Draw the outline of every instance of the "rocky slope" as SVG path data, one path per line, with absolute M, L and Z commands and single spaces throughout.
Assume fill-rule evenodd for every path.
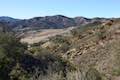
M 34 54 L 37 55 L 37 51 L 42 48 L 43 49 L 47 50 L 52 53 L 60 56 L 65 60 L 69 61 L 74 66 L 77 68 L 83 69 L 85 70 L 88 68 L 94 68 L 101 74 L 102 78 L 98 79 L 87 79 L 90 80 L 119 80 L 120 74 L 120 37 L 120 20 L 113 20 L 115 21 L 110 21 L 103 24 L 90 24 L 83 26 L 81 26 L 75 29 L 71 30 L 71 33 L 68 35 L 59 35 L 55 37 L 50 38 L 50 40 L 46 42 L 36 44 L 30 48 L 31 51 L 36 49 L 38 50 L 34 51 Z M 97 73 L 96 75 L 98 75 Z M 82 80 L 81 78 L 80 80 Z

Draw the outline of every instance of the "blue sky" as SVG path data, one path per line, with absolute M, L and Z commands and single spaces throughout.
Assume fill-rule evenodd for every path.
M 16 18 L 30 18 L 38 16 L 42 16 L 55 15 L 59 14 L 71 17 L 79 16 L 83 16 L 91 18 L 94 17 L 120 17 L 120 0 L 0 0 L 0 16 L 8 16 Z

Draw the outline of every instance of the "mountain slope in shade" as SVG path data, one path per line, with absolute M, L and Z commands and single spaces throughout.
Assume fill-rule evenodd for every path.
M 2 22 L 0 22 L 0 32 L 7 32 L 11 31 L 11 28 L 4 23 Z
M 0 17 L 0 21 L 5 22 L 14 22 L 19 20 L 20 19 L 16 19 L 9 17 L 5 16 L 1 16 L 3 17 Z

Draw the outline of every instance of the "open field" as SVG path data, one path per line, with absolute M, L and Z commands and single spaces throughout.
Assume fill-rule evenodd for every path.
M 28 32 L 23 35 L 24 36 L 21 40 L 21 42 L 24 42 L 30 44 L 36 43 L 43 40 L 47 40 L 48 38 L 53 36 L 62 34 L 68 32 L 74 28 L 72 26 L 71 28 L 63 29 L 44 29 L 40 31 L 36 32 Z

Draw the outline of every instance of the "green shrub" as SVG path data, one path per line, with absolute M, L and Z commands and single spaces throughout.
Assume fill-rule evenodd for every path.
M 22 45 L 19 41 L 19 39 L 15 38 L 14 35 L 12 35 L 5 33 L 3 34 L 2 32 L 0 35 L 0 79 L 4 80 L 8 80 L 10 78 L 9 74 L 12 69 L 12 68 L 15 64 L 20 58 L 23 53 L 24 53 L 27 48 L 27 46 L 23 44 Z

